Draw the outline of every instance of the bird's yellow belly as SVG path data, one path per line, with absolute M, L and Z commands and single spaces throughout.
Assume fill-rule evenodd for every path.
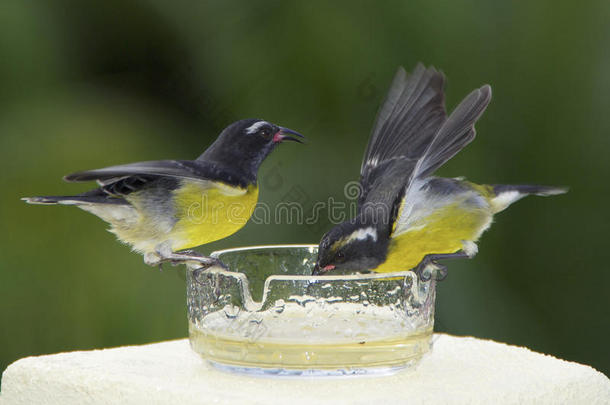
M 429 254 L 440 254 L 455 253 L 463 248 L 462 241 L 476 241 L 482 232 L 488 227 L 492 216 L 484 209 L 470 210 L 465 210 L 455 205 L 433 214 L 422 220 L 420 226 L 413 226 L 411 230 L 405 232 L 391 239 L 386 261 L 373 270 L 377 272 L 390 272 L 408 270 L 412 269 L 419 264 L 424 257 Z
M 222 188 L 206 188 L 193 183 L 179 188 L 175 193 L 175 209 L 178 220 L 173 229 L 170 236 L 173 242 L 172 250 L 180 250 L 195 247 L 225 238 L 236 232 L 244 226 L 251 216 L 255 208 L 258 197 L 258 187 L 250 186 L 241 192 Z

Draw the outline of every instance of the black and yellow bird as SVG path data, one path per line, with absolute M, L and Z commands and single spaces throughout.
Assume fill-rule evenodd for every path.
M 211 264 L 215 261 L 191 251 L 182 251 L 227 237 L 243 227 L 252 214 L 258 199 L 257 173 L 263 160 L 283 141 L 301 142 L 302 135 L 292 130 L 258 119 L 246 119 L 235 122 L 224 129 L 213 144 L 195 160 L 167 160 L 140 162 L 74 173 L 63 177 L 69 182 L 97 181 L 99 188 L 74 196 L 52 196 L 23 198 L 27 202 L 33 204 L 53 204 L 74 205 L 99 217 L 111 225 L 110 229 L 119 240 L 132 246 L 133 250 L 143 254 L 146 264 L 157 265 L 166 261 L 179 262 L 192 260 L 202 264 Z
M 487 85 L 472 91 L 447 118 L 444 103 L 444 75 L 433 68 L 426 68 L 420 63 L 409 77 L 401 67 L 397 72 L 386 99 L 379 112 L 365 153 L 361 171 L 358 210 L 354 218 L 332 228 L 321 240 L 314 274 L 323 274 L 333 270 L 389 272 L 414 269 L 424 279 L 431 275 L 423 270 L 436 266 L 438 278 L 446 276 L 446 267 L 436 262 L 441 259 L 473 257 L 477 252 L 476 241 L 491 224 L 493 215 L 503 210 L 518 199 L 530 194 L 545 196 L 564 193 L 564 188 L 530 185 L 478 185 L 459 178 L 439 178 L 431 175 L 475 138 L 474 124 L 484 111 L 491 99 L 491 88 Z

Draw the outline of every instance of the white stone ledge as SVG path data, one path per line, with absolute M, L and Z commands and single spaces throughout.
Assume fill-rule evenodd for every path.
M 213 369 L 191 350 L 186 339 L 146 345 L 24 358 L 10 365 L 3 374 L 0 398 L 0 405 L 35 404 L 59 405 L 118 404 L 308 404 L 442 404 L 446 403 L 493 404 L 610 404 L 610 379 L 591 367 L 561 360 L 523 348 L 469 337 L 458 337 L 435 334 L 434 350 L 425 357 L 416 369 L 385 377 L 305 378 L 268 378 L 229 374 Z

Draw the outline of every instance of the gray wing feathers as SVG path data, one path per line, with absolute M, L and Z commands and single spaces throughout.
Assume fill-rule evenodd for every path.
M 475 138 L 474 124 L 484 111 L 491 99 L 491 88 L 487 85 L 470 93 L 447 118 L 444 103 L 444 76 L 433 68 L 425 68 L 419 63 L 412 75 L 408 77 L 404 69 L 400 68 L 395 77 L 388 95 L 378 114 L 361 169 L 361 180 L 362 192 L 359 202 L 359 209 L 367 204 L 382 204 L 395 210 L 403 200 L 407 202 L 402 213 L 393 212 L 393 215 L 407 216 L 412 208 L 414 196 L 412 186 L 416 179 L 429 176 Z
M 413 188 L 413 184 L 417 180 L 428 176 L 450 159 L 475 138 L 474 124 L 484 111 L 491 99 L 491 89 L 488 84 L 478 89 L 473 91 L 459 104 L 434 137 L 425 152 L 418 161 L 407 182 L 404 193 L 404 207 L 398 218 L 399 226 L 395 229 L 398 235 L 404 227 L 403 222 L 412 215 L 413 205 L 417 198 L 417 193 Z
M 372 133 L 365 152 L 365 159 L 363 160 L 362 171 L 364 171 L 367 159 L 373 157 L 377 151 L 380 143 L 377 139 L 381 137 L 383 138 L 385 134 L 380 134 L 385 125 L 389 120 L 391 115 L 397 107 L 399 98 L 403 94 L 406 83 L 407 73 L 403 67 L 400 67 L 396 73 L 386 98 L 375 119 Z
M 232 186 L 246 187 L 251 184 L 256 184 L 256 178 L 252 179 L 244 176 L 231 167 L 225 167 L 213 162 L 182 160 L 160 160 L 134 163 L 75 173 L 65 176 L 64 180 L 71 182 L 90 181 L 94 180 L 104 187 L 133 177 L 145 180 L 156 177 L 181 178 L 222 182 Z
M 475 123 L 485 110 L 491 99 L 491 88 L 488 84 L 478 89 L 473 91 L 459 104 L 442 126 L 426 150 L 413 174 L 413 178 L 420 177 L 425 177 L 431 174 L 454 156 L 474 139 L 476 132 L 474 128 Z
M 444 85 L 444 76 L 432 67 L 427 69 L 420 63 L 409 77 L 402 67 L 398 69 L 386 98 L 378 113 L 364 158 L 361 171 L 362 198 L 365 198 L 371 188 L 397 161 L 408 160 L 417 161 L 426 150 L 432 139 L 442 125 L 446 118 L 443 89 Z M 409 177 L 410 172 L 403 175 Z
M 443 88 L 444 84 L 444 76 L 432 67 L 427 69 L 422 64 L 418 65 L 409 77 L 401 66 L 396 74 L 387 97 L 378 113 L 362 166 L 361 174 L 365 174 L 367 170 L 388 159 L 396 157 L 417 157 L 424 151 L 430 140 L 444 121 L 445 116 Z
M 114 166 L 98 169 L 79 172 L 65 176 L 64 179 L 69 182 L 77 182 L 97 180 L 101 185 L 111 183 L 113 178 L 116 180 L 126 176 L 139 175 L 148 175 L 165 176 L 183 178 L 199 178 L 198 174 L 189 166 L 184 162 L 172 160 L 163 160 L 159 161 L 150 161 Z

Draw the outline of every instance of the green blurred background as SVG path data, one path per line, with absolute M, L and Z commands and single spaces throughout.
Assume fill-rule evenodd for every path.
M 62 351 L 144 343 L 187 336 L 184 277 L 180 269 L 168 267 L 162 272 L 144 265 L 142 258 L 116 242 L 100 220 L 75 208 L 28 206 L 19 200 L 21 196 L 78 193 L 89 185 L 63 183 L 60 178 L 69 172 L 140 160 L 195 158 L 232 120 L 257 116 L 300 131 L 310 139 L 308 145 L 284 145 L 266 161 L 261 171 L 261 202 L 296 201 L 305 205 L 332 197 L 344 202 L 343 184 L 357 179 L 361 158 L 377 108 L 398 64 L 411 70 L 417 61 L 435 65 L 448 75 L 447 104 L 450 109 L 472 89 L 490 82 L 495 98 L 477 126 L 479 138 L 438 173 L 447 176 L 463 175 L 477 182 L 504 183 L 536 182 L 571 186 L 569 195 L 550 198 L 527 198 L 500 215 L 482 239 L 476 259 L 452 264 L 449 278 L 438 288 L 437 331 L 499 340 L 590 365 L 606 373 L 610 372 L 608 264 L 609 192 L 610 68 L 609 2 L 404 1 L 296 2 L 264 1 L 58 1 L 45 3 L 5 0 L 0 6 L 0 191 L 0 370 L 20 357 Z M 317 242 L 330 225 L 325 219 L 314 225 L 279 224 L 263 226 L 250 223 L 236 235 L 205 247 L 205 251 L 252 244 Z

